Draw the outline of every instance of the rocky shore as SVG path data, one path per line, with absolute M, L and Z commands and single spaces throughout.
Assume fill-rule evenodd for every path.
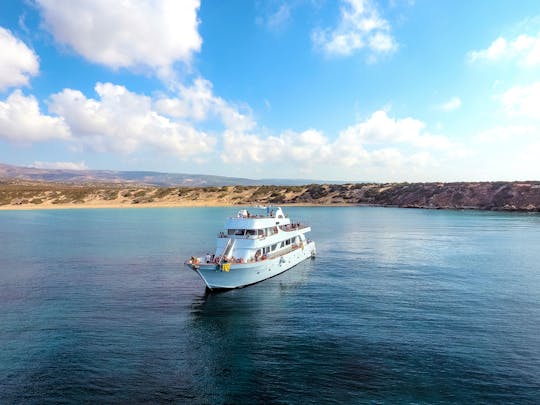
M 316 184 L 301 186 L 234 186 L 212 187 L 156 187 L 128 185 L 106 184 L 83 185 L 42 182 L 4 181 L 0 183 L 0 209 L 83 208 L 112 207 L 163 206 L 216 206 L 265 204 L 284 205 L 367 205 L 412 208 L 445 209 L 466 209 L 540 212 L 540 182 L 476 182 L 442 183 L 334 184 Z

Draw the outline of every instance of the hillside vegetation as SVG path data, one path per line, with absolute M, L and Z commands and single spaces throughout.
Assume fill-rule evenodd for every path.
M 370 205 L 415 208 L 448 209 L 468 209 L 540 212 L 540 182 L 489 182 L 467 183 L 402 183 L 380 184 L 345 184 L 341 185 L 315 184 L 303 186 L 233 186 L 211 187 L 152 187 L 125 185 L 74 185 L 40 182 L 5 182 L 0 183 L 0 208 L 27 208 L 119 206 L 204 206 L 268 204 L 279 205 L 295 204 L 300 205 Z

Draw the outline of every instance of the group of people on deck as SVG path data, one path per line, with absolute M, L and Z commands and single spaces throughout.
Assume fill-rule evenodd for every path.
M 217 265 L 220 261 L 221 257 L 219 256 L 215 256 L 214 254 L 210 255 L 210 253 L 206 253 L 205 260 L 206 264 L 216 263 Z M 227 263 L 245 263 L 245 260 L 242 258 L 235 258 L 234 256 L 229 258 L 225 256 L 222 260 L 222 262 Z M 255 261 L 266 260 L 268 257 L 266 253 L 261 255 L 259 250 L 252 259 L 247 261 Z M 192 256 L 192 260 L 194 261 L 197 259 Z

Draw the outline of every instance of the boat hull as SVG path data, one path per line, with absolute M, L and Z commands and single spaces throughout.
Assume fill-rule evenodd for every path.
M 254 284 L 277 275 L 287 270 L 301 262 L 315 255 L 315 242 L 306 243 L 303 248 L 298 248 L 276 258 L 247 263 L 235 263 L 230 266 L 230 270 L 226 271 L 222 270 L 220 265 L 212 264 L 200 264 L 195 266 L 186 262 L 186 265 L 196 271 L 203 280 L 209 289 L 230 289 L 239 288 Z

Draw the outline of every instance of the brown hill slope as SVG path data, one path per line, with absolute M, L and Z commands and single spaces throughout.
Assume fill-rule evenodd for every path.
M 207 206 L 273 204 L 324 205 L 370 205 L 415 208 L 450 209 L 468 209 L 540 212 L 540 182 L 493 182 L 463 183 L 415 183 L 385 184 L 348 184 L 340 185 L 316 184 L 305 186 L 231 186 L 198 188 L 192 187 L 151 187 L 124 185 L 68 185 L 55 183 L 17 182 L 2 182 L 0 186 L 0 208 L 100 207 L 155 206 Z

